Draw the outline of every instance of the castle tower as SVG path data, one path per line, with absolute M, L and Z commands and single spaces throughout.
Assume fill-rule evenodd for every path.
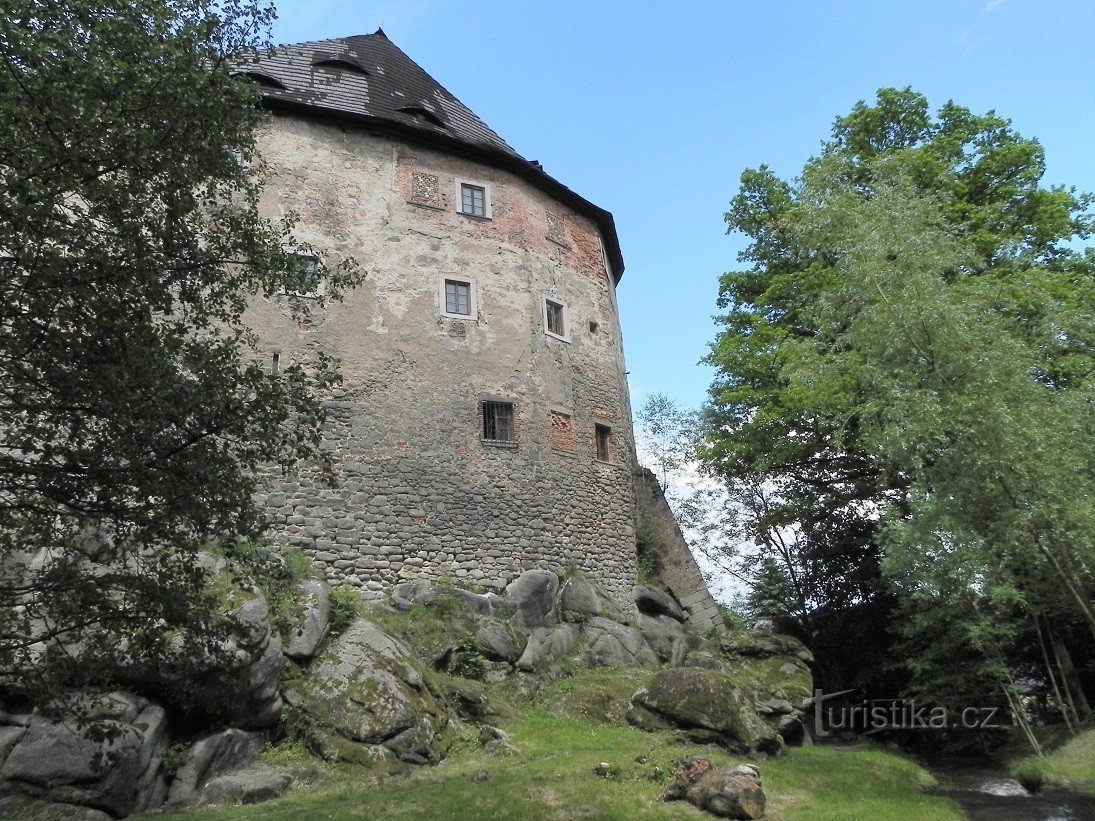
M 272 363 L 289 364 L 316 347 L 340 358 L 345 382 L 331 402 L 327 443 L 336 456 L 337 487 L 322 487 L 306 477 L 283 480 L 266 497 L 277 537 L 308 552 L 335 582 L 347 581 L 378 595 L 399 581 L 420 576 L 500 586 L 526 568 L 574 565 L 621 601 L 629 601 L 636 574 L 632 486 L 635 455 L 615 290 L 624 269 L 612 217 L 522 157 L 380 32 L 283 47 L 247 65 L 244 71 L 259 84 L 273 120 L 260 136 L 260 150 L 273 176 L 262 207 L 273 217 L 293 211 L 300 219 L 295 234 L 332 265 L 352 256 L 367 274 L 364 283 L 301 324 L 291 318 L 287 298 L 258 299 L 248 317 Z M 305 291 L 323 286 L 302 280 Z

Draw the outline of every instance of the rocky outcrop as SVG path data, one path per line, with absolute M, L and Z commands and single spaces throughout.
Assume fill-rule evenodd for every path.
M 0 770 L 0 789 L 54 803 L 90 808 L 120 817 L 160 805 L 167 791 L 160 765 L 168 744 L 167 715 L 162 705 L 126 692 L 111 692 L 97 699 L 90 712 L 97 717 L 85 730 L 37 712 L 20 717 L 21 723 L 7 728 L 4 739 L 8 750 Z
M 628 715 L 629 721 L 646 729 L 674 729 L 690 740 L 705 743 L 716 743 L 732 751 L 743 753 L 762 752 L 772 754 L 778 753 L 782 746 L 780 737 L 759 717 L 756 704 L 748 694 L 743 692 L 735 678 L 722 671 L 691 667 L 670 668 L 656 674 L 647 686 L 636 691 Z
M 291 631 L 284 651 L 285 655 L 297 662 L 303 662 L 314 656 L 327 632 L 330 615 L 330 606 L 329 589 L 325 583 L 307 578 L 299 584 L 298 591 L 301 602 L 301 617 L 298 623 Z
M 224 775 L 248 766 L 254 762 L 265 740 L 261 734 L 247 732 L 234 728 L 223 731 L 200 734 L 187 751 L 183 764 L 177 769 L 169 790 L 166 805 L 170 807 L 181 807 L 197 803 L 205 786 L 210 782 Z
M 679 768 L 672 783 L 664 795 L 665 801 L 686 800 L 703 810 L 716 816 L 734 819 L 758 819 L 764 817 L 766 798 L 761 786 L 759 771 L 754 765 L 745 764 L 730 768 L 714 768 L 709 758 L 693 757 L 678 761 Z
M 323 651 L 301 682 L 300 721 L 297 730 L 316 753 L 325 759 L 370 765 L 391 770 L 401 769 L 404 763 L 422 764 L 439 760 L 451 743 L 449 711 L 441 694 L 434 689 L 408 647 L 367 620 L 359 619 Z
M 514 621 L 527 629 L 554 627 L 558 622 L 556 603 L 556 595 L 559 589 L 559 579 L 554 573 L 544 570 L 530 570 L 522 574 L 507 586 L 505 592 L 505 603 Z
M 808 663 L 813 657 L 797 639 L 761 631 L 723 634 L 705 644 L 706 650 L 689 650 L 675 667 L 659 672 L 633 696 L 627 718 L 634 724 L 649 729 L 673 728 L 690 740 L 718 743 L 735 752 L 777 754 L 786 746 L 811 743 L 802 718 L 812 696 L 812 676 Z M 657 648 L 662 620 L 671 618 L 663 613 L 658 616 L 640 615 L 640 623 L 650 645 Z M 680 655 L 682 647 L 669 647 L 671 633 L 666 633 L 664 649 Z M 646 598 L 643 606 L 649 613 L 651 598 Z

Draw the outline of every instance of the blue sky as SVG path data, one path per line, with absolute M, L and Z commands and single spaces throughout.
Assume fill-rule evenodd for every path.
M 634 403 L 650 392 L 664 392 L 687 406 L 702 403 L 712 372 L 698 363 L 712 338 L 718 275 L 734 268 L 745 239 L 726 235 L 723 215 L 743 169 L 766 163 L 782 176 L 791 178 L 818 149 L 834 119 L 883 86 L 911 86 L 926 95 L 935 109 L 949 98 L 979 113 L 992 109 L 1011 119 L 1020 134 L 1040 138 L 1047 154 L 1047 182 L 1095 192 L 1095 67 L 1090 56 L 1095 27 L 1095 3 L 1072 0 L 947 0 L 909 2 L 740 0 L 736 2 L 457 2 L 453 0 L 280 0 L 274 41 L 284 43 L 373 32 L 381 25 L 389 37 L 527 158 L 540 160 L 549 173 L 615 215 L 627 268 L 618 292 Z

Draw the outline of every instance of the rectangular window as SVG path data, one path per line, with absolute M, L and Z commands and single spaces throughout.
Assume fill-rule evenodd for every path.
M 483 439 L 492 441 L 511 442 L 515 441 L 513 420 L 514 416 L 514 403 L 498 401 L 484 401 L 482 405 Z
M 298 254 L 293 256 L 291 267 L 287 274 L 283 294 L 301 297 L 318 297 L 320 293 L 320 283 L 318 273 L 318 260 L 313 256 Z
M 463 183 L 461 185 L 461 194 L 462 212 L 473 216 L 482 217 L 487 217 L 486 198 L 486 192 L 484 187 Z
M 569 342 L 567 309 L 563 302 L 546 296 L 544 302 L 544 326 L 547 334 Z
M 454 315 L 471 317 L 472 313 L 471 302 L 471 283 L 462 281 L 445 279 L 444 286 L 445 313 Z
M 595 426 L 596 448 L 596 458 L 600 461 L 611 462 L 611 438 L 612 432 L 611 427 L 597 423 Z

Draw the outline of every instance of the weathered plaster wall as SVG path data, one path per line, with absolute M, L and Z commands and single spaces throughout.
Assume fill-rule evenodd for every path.
M 281 299 L 257 300 L 247 317 L 267 352 L 288 365 L 316 346 L 340 357 L 345 382 L 329 403 L 332 418 L 326 441 L 336 458 L 338 486 L 324 489 L 303 476 L 278 482 L 267 500 L 277 537 L 312 554 L 334 582 L 347 581 L 378 595 L 400 579 L 417 576 L 503 584 L 523 569 L 573 563 L 622 601 L 629 600 L 635 577 L 632 469 L 634 448 L 615 296 L 594 224 L 505 172 L 336 126 L 279 116 L 261 138 L 262 153 L 274 174 L 263 207 L 270 216 L 294 211 L 301 219 L 295 232 L 332 264 L 353 256 L 368 273 L 365 283 L 298 325 Z M 509 447 L 482 441 L 479 402 L 489 396 L 515 401 L 518 443 Z M 473 321 L 444 318 L 439 307 L 440 280 L 447 275 L 474 280 L 479 317 Z M 457 179 L 489 185 L 493 219 L 484 221 L 457 213 Z M 544 334 L 542 300 L 546 293 L 567 303 L 570 343 Z M 613 427 L 611 463 L 595 460 L 594 422 Z M 570 415 L 573 436 L 560 435 L 560 414 Z

